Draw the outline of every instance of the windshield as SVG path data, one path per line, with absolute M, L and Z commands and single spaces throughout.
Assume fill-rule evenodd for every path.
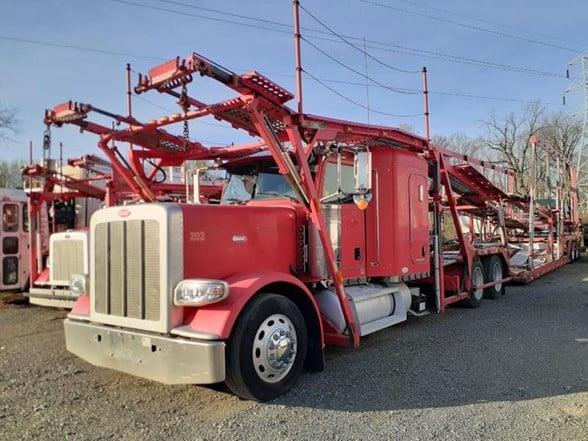
M 285 177 L 279 174 L 265 173 L 258 173 L 256 174 L 231 174 L 222 197 L 222 203 L 243 203 L 253 199 L 266 199 L 287 198 L 293 200 L 298 200 L 298 197 L 285 178 Z

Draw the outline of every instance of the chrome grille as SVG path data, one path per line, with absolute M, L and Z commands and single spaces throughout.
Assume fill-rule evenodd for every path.
M 84 265 L 85 258 L 84 251 L 84 240 L 70 240 L 56 240 L 52 242 L 51 257 L 51 281 L 54 283 L 61 283 L 69 285 L 72 274 L 85 274 Z
M 160 321 L 160 251 L 159 247 L 160 227 L 157 220 L 130 220 L 124 221 L 104 222 L 96 225 L 94 232 L 94 272 L 93 276 L 94 290 L 94 306 L 97 313 L 143 320 Z

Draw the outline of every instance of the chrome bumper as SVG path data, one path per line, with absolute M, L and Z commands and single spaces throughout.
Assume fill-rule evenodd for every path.
M 225 344 L 221 341 L 204 341 L 175 337 L 171 338 L 137 331 L 125 330 L 66 318 L 64 323 L 66 346 L 67 350 L 93 365 L 108 368 L 167 384 L 210 384 L 225 381 Z

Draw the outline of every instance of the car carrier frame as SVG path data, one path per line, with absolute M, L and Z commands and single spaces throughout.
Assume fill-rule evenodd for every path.
M 67 102 L 45 112 L 45 122 L 50 125 L 72 124 L 100 136 L 99 147 L 138 203 L 97 211 L 91 222 L 90 280 L 65 323 L 67 349 L 92 363 L 167 383 L 212 383 L 224 380 L 236 395 L 263 401 L 289 389 L 304 366 L 315 371 L 323 368 L 323 349 L 326 344 L 359 347 L 362 336 L 431 311 L 443 312 L 454 302 L 477 308 L 484 297 L 500 298 L 507 282 L 526 282 L 579 257 L 580 239 L 574 169 L 562 156 L 557 158 L 556 203 L 549 207 L 538 204 L 533 190 L 525 198 L 514 194 L 514 173 L 493 163 L 452 152 L 432 144 L 428 139 L 394 127 L 374 126 L 293 111 L 285 104 L 295 96 L 255 70 L 239 75 L 194 52 L 184 59 L 175 58 L 140 76 L 134 93 L 156 92 L 179 100 L 180 111 L 145 122 L 99 109 L 92 105 Z M 271 172 L 287 181 L 289 192 L 264 200 L 247 199 L 233 203 L 226 197 L 231 181 L 224 188 L 220 205 L 202 199 L 196 173 L 187 174 L 182 196 L 179 187 L 174 197 L 153 182 L 153 174 L 145 169 L 147 159 L 157 167 L 179 165 L 190 160 L 214 160 L 233 175 L 257 178 Z M 186 122 L 210 115 L 260 140 L 249 144 L 210 149 L 190 138 Z M 232 98 L 209 105 L 188 95 L 188 86 L 196 76 L 212 79 L 237 94 Z M 107 116 L 126 127 L 114 129 L 91 121 L 92 114 Z M 343 191 L 342 170 L 353 170 L 354 186 Z M 330 169 L 334 171 L 335 194 L 325 194 Z M 485 176 L 488 172 L 501 176 L 507 187 L 502 189 Z M 184 126 L 184 136 L 172 134 L 167 128 L 175 124 Z M 122 142 L 130 145 L 127 160 L 117 148 Z M 549 148 L 532 138 L 533 151 Z M 455 241 L 444 240 L 448 228 L 452 230 Z M 144 263 L 135 269 L 131 256 Z

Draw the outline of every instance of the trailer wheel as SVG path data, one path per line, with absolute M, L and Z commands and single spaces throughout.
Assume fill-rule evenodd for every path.
M 580 250 L 581 250 L 579 245 L 577 245 L 574 250 L 573 258 L 573 262 L 577 262 L 580 258 Z
M 504 271 L 501 259 L 497 255 L 493 255 L 483 260 L 486 284 L 487 283 L 493 282 L 504 278 Z M 484 290 L 484 298 L 493 299 L 499 299 L 505 292 L 505 286 L 503 282 L 496 285 L 488 287 Z
M 474 261 L 472 268 L 472 288 L 469 297 L 463 301 L 464 305 L 471 308 L 476 308 L 480 306 L 484 295 L 484 288 L 476 288 L 476 287 L 484 284 L 485 280 L 485 273 L 483 265 L 478 261 Z
M 225 382 L 230 391 L 241 398 L 259 401 L 265 401 L 276 397 L 288 391 L 296 383 L 304 364 L 307 348 L 307 331 L 304 319 L 299 309 L 292 301 L 281 295 L 266 293 L 255 297 L 246 307 L 234 328 L 226 350 L 227 369 Z

